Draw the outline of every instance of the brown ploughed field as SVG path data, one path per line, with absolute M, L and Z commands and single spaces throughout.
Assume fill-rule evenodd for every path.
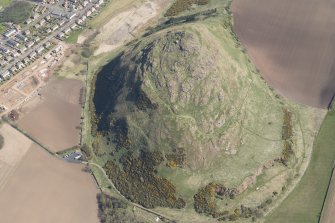
M 97 207 L 98 208 L 96 196 L 98 191 L 92 177 L 87 173 L 83 171 L 83 165 L 66 163 L 51 156 L 36 145 L 32 145 L 26 155 L 4 188 L 0 192 L 0 210 L 1 222 L 8 223 L 90 223 L 99 223 Z
M 18 122 L 19 127 L 49 149 L 56 152 L 76 146 L 79 143 L 80 131 L 78 127 L 80 127 L 81 107 L 79 102 L 80 90 L 82 86 L 82 82 L 77 80 L 63 79 L 51 80 L 41 91 L 41 99 L 37 98 L 29 102 L 20 109 L 22 113 L 22 117 Z
M 2 188 L 4 188 L 11 176 L 15 171 L 15 170 L 19 165 L 21 161 L 25 156 L 30 147 L 31 147 L 32 143 L 28 138 L 24 136 L 19 132 L 7 124 L 2 124 L 0 128 L 0 133 L 4 138 L 4 146 L 0 150 L 0 192 Z
M 325 108 L 327 107 L 335 92 L 335 18 L 334 14 L 335 8 L 335 3 L 330 0 L 255 0 L 234 0 L 232 6 L 234 17 L 234 29 L 242 43 L 246 48 L 252 60 L 270 86 L 274 88 L 281 94 L 289 98 L 308 105 Z

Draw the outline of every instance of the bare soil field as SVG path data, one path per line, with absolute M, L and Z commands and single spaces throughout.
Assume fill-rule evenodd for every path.
M 312 0 L 298 0 L 294 1 L 288 0 L 234 0 L 232 7 L 234 18 L 234 29 L 243 44 L 246 48 L 249 55 L 269 85 L 276 89 L 282 95 L 305 104 L 323 108 L 327 107 L 333 96 L 335 91 L 335 31 L 333 28 L 335 24 L 334 12 L 335 8 L 334 2 L 327 0 L 314 1 Z
M 30 223 L 60 223 L 98 223 L 97 201 L 96 196 L 98 191 L 92 177 L 87 173 L 83 171 L 83 165 L 66 163 L 51 156 L 34 144 L 30 149 L 18 168 L 5 187 L 0 193 L 0 208 L 1 222 Z
M 82 87 L 82 82 L 77 80 L 63 79 L 53 79 L 41 91 L 41 96 L 25 104 L 20 110 L 22 116 L 18 122 L 19 127 L 45 146 L 51 150 L 57 152 L 75 146 L 79 143 L 79 132 L 81 112 L 81 105 L 79 104 L 80 90 Z
M 135 33 L 147 26 L 149 21 L 159 16 L 163 10 L 170 2 L 166 0 L 148 0 L 143 3 L 136 5 L 125 11 L 117 15 L 110 20 L 103 27 L 99 29 L 99 35 L 97 35 L 96 40 L 97 43 L 101 43 L 98 48 L 94 53 L 94 55 L 100 55 L 98 54 L 109 52 L 129 41 L 134 37 Z M 78 38 L 83 42 L 83 37 Z
M 3 124 L 0 129 L 0 133 L 4 138 L 4 146 L 0 150 L 0 191 L 6 184 L 11 175 L 19 164 L 25 155 L 32 144 L 31 141 L 16 130 L 7 124 Z

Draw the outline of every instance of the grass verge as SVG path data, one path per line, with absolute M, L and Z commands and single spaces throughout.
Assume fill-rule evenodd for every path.
M 79 29 L 77 30 L 72 33 L 71 34 L 67 39 L 66 37 L 66 42 L 72 44 L 78 43 L 77 42 L 78 38 L 81 33 L 82 33 L 83 29 Z
M 268 223 L 280 223 L 284 222 L 297 223 L 314 223 L 318 222 L 323 202 L 326 195 L 327 189 L 331 175 L 333 163 L 335 159 L 335 150 L 333 147 L 335 143 L 334 131 L 335 127 L 335 111 L 330 111 L 324 120 L 315 142 L 312 157 L 309 166 L 299 184 L 277 209 L 274 210 L 273 213 L 268 216 L 265 222 Z

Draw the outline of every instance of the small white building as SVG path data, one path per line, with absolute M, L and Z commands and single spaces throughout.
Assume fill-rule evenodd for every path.
M 28 58 L 32 59 L 36 57 L 37 53 L 36 52 L 32 52 L 32 53 L 28 55 Z
M 71 32 L 71 28 L 68 28 L 64 30 L 64 32 L 65 34 L 69 34 Z
M 36 50 L 37 55 L 38 54 L 41 54 L 45 48 L 42 46 L 40 47 Z
M 15 34 L 17 32 L 15 31 L 17 30 L 14 29 L 6 31 L 3 35 L 8 38 Z
M 58 29 L 59 27 L 57 24 L 53 26 L 52 29 L 54 31 Z
M 91 10 L 88 10 L 86 13 L 87 18 L 88 17 L 92 14 Z
M 43 25 L 47 22 L 44 20 L 40 20 L 39 24 L 42 25 Z
M 28 58 L 26 58 L 22 60 L 22 64 L 23 63 L 26 65 L 28 65 L 30 61 Z
M 49 15 L 48 14 L 45 18 L 46 21 L 50 21 L 51 20 L 51 16 Z
M 59 26 L 61 26 L 65 24 L 65 20 L 60 20 L 58 23 Z
M 30 30 L 27 30 L 23 31 L 23 34 L 28 35 L 30 34 Z
M 21 46 L 23 47 L 19 47 L 21 48 L 17 51 L 22 54 L 23 53 L 27 50 L 27 47 L 26 46 Z
M 77 28 L 77 24 L 73 24 L 73 26 L 72 24 L 70 28 L 73 30 L 75 30 Z
M 0 47 L 0 51 L 5 54 L 9 54 L 11 52 L 7 49 L 2 47 Z
M 62 38 L 64 38 L 65 34 L 62 32 L 58 34 L 57 37 L 61 39 Z
M 31 19 L 27 19 L 25 22 L 25 24 L 29 24 L 33 21 Z
M 33 19 L 36 19 L 40 16 L 38 15 L 40 14 L 36 13 L 30 17 Z
M 20 44 L 19 43 L 15 41 L 10 39 L 10 40 L 7 41 L 7 45 L 11 46 L 12 47 L 18 47 Z
M 23 63 L 22 62 L 18 62 L 16 65 L 16 68 L 19 69 L 19 70 L 24 68 L 25 67 Z
M 46 48 L 50 47 L 51 43 L 50 42 L 46 42 L 43 46 Z
M 6 70 L 7 71 L 3 71 L 1 74 L 1 76 L 4 78 L 2 79 L 6 79 L 10 77 L 10 71 Z
M 62 50 L 62 46 L 60 45 L 59 45 L 52 50 L 54 51 L 52 52 L 57 53 Z
M 14 58 L 19 56 L 20 54 L 18 52 L 14 51 L 11 53 L 12 58 L 13 56 Z
M 28 48 L 31 48 L 34 44 L 34 42 L 29 42 L 24 45 Z
M 79 25 L 83 24 L 83 20 L 81 19 L 79 19 L 75 22 Z
M 19 35 L 18 33 L 15 37 L 19 40 L 26 42 L 28 41 L 28 38 L 25 36 L 19 33 Z
M 76 13 L 72 13 L 74 14 L 70 14 L 68 17 L 69 20 L 70 18 L 70 20 L 74 18 L 76 15 Z
M 13 67 L 10 68 L 10 72 L 13 74 L 15 74 L 17 70 L 17 68 L 13 66 Z

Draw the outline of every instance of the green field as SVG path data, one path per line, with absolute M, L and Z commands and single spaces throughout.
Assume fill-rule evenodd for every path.
M 333 111 L 328 113 L 322 125 L 318 136 L 315 143 L 312 158 L 309 166 L 299 184 L 288 197 L 267 219 L 266 223 L 281 223 L 285 222 L 296 223 L 314 223 L 318 222 L 319 217 L 329 181 L 331 176 L 332 166 L 335 159 L 335 151 L 334 147 L 335 143 L 334 131 L 335 127 L 335 112 Z
M 8 6 L 12 1 L 13 0 L 1 0 L 0 3 L 0 10 L 3 8 Z
M 0 12 L 0 23 L 5 22 L 12 22 L 17 24 L 22 23 L 31 15 L 34 5 L 28 2 L 15 2 L 2 10 L 4 11 Z
M 3 34 L 6 30 L 6 26 L 4 26 L 1 22 L 0 25 L 0 34 Z
M 68 43 L 74 44 L 77 43 L 78 38 L 80 34 L 81 34 L 83 30 L 82 29 L 78 29 L 80 30 L 77 30 L 71 33 L 71 34 L 66 40 L 67 44 Z

